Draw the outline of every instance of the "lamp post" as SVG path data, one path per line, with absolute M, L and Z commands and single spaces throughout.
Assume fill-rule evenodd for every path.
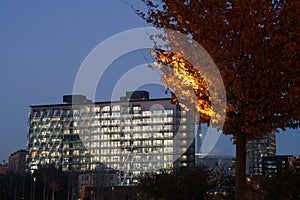
M 33 200 L 35 200 L 35 187 L 36 181 L 36 177 L 33 178 L 34 182 L 33 195 Z
M 112 193 L 111 194 L 112 200 L 114 199 L 114 187 L 110 188 L 112 189 Z
M 43 183 L 44 181 L 43 190 L 43 200 L 46 200 L 46 177 L 44 174 L 44 176 Z

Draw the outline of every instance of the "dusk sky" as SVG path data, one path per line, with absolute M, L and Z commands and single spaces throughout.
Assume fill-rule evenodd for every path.
M 20 149 L 26 149 L 27 124 L 30 105 L 61 103 L 63 94 L 71 94 L 75 77 L 80 65 L 92 49 L 109 37 L 126 30 L 147 26 L 123 0 L 81 1 L 77 0 L 69 1 L 62 0 L 58 1 L 0 1 L 0 80 L 1 102 L 0 107 L 1 113 L 0 128 L 0 160 L 7 160 L 10 153 Z M 106 72 L 107 76 L 99 81 L 96 97 L 97 101 L 110 100 L 112 87 L 124 73 L 134 67 L 146 62 L 141 52 L 133 52 L 121 57 Z M 288 130 L 277 135 L 277 154 L 300 155 L 300 130 Z M 234 155 L 234 148 L 229 136 L 222 136 L 212 152 L 217 154 Z M 166 97 L 163 86 L 145 86 L 144 89 L 151 89 L 153 93 L 152 97 Z

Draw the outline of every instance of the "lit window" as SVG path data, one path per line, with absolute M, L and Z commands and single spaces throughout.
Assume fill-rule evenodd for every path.
M 103 106 L 102 111 L 107 111 L 105 112 L 110 111 L 110 106 Z

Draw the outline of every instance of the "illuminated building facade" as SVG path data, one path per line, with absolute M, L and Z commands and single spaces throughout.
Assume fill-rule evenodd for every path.
M 248 142 L 247 145 L 247 156 L 249 167 L 249 174 L 250 176 L 259 175 L 263 175 L 263 157 L 268 156 L 272 156 L 276 154 L 276 141 L 275 132 L 273 132 L 261 137 L 257 140 L 253 140 Z
M 296 157 L 295 157 L 291 155 L 275 155 L 273 156 L 269 156 L 263 157 L 263 176 L 265 176 L 272 177 L 285 172 L 290 172 L 294 171 L 296 167 L 295 162 L 296 164 Z
M 106 102 L 99 102 L 93 103 L 81 95 L 72 95 L 64 96 L 64 104 L 31 106 L 31 111 L 29 119 L 27 169 L 31 171 L 37 169 L 39 165 L 45 165 L 51 163 L 61 166 L 64 171 L 85 171 L 96 170 L 104 164 L 106 167 L 118 171 L 119 184 L 124 185 L 136 184 L 139 176 L 146 172 L 155 171 L 163 169 L 178 169 L 182 167 L 194 165 L 195 144 L 194 139 L 195 124 L 190 113 L 184 110 L 178 105 L 171 104 L 169 98 L 163 99 L 149 99 L 149 93 L 145 91 L 138 91 L 134 92 L 126 92 L 126 96 L 120 98 L 120 101 Z

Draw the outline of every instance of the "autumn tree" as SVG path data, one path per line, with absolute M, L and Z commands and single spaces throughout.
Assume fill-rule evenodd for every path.
M 146 9 L 136 10 L 137 14 L 147 22 L 157 27 L 171 29 L 187 35 L 201 45 L 211 56 L 221 74 L 225 86 L 227 102 L 226 119 L 223 129 L 224 134 L 233 135 L 236 146 L 236 168 L 235 193 L 236 199 L 245 199 L 246 193 L 245 167 L 246 159 L 246 142 L 275 130 L 290 128 L 299 128 L 300 76 L 299 58 L 300 48 L 299 34 L 300 30 L 300 3 L 296 0 L 271 0 L 263 1 L 259 0 L 245 1 L 229 0 L 225 1 L 215 0 L 141 0 L 146 5 Z M 157 61 L 157 65 L 163 73 L 162 80 L 168 88 L 180 91 L 187 101 L 190 95 L 196 95 L 198 100 L 195 104 L 202 117 L 202 121 L 208 122 L 213 113 L 210 112 L 211 100 L 209 92 L 203 81 L 204 75 L 194 70 L 202 66 L 194 66 L 184 58 L 169 51 L 158 48 L 151 52 Z M 178 93 L 174 93 L 172 101 L 177 102 Z M 191 90 L 185 90 L 187 85 L 191 86 Z M 170 40 L 170 37 L 165 37 L 165 40 Z

